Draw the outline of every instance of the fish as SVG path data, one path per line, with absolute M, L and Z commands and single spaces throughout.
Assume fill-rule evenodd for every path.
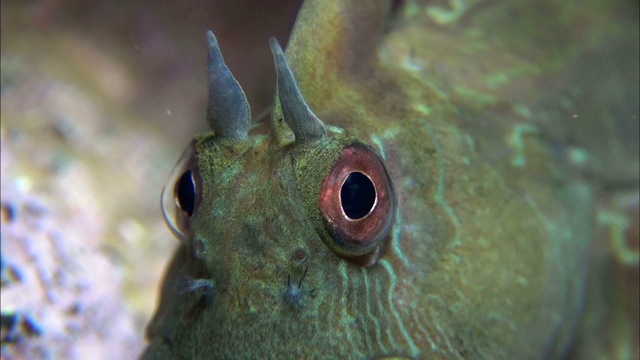
M 627 119 L 638 113 L 633 81 L 624 80 L 607 88 L 608 78 L 623 79 L 625 73 L 637 80 L 632 65 L 638 47 L 624 40 L 634 16 L 623 17 L 625 6 L 637 10 L 637 4 L 594 1 L 579 5 L 549 1 L 308 1 L 304 2 L 284 53 L 276 39 L 270 42 L 277 74 L 274 106 L 269 121 L 253 123 L 250 106 L 242 89 L 225 64 L 213 32 L 207 32 L 209 100 L 206 117 L 212 132 L 197 135 L 181 156 L 162 194 L 163 216 L 180 243 L 166 273 L 156 312 L 146 331 L 149 344 L 142 359 L 286 358 L 403 359 L 560 359 L 572 353 L 586 308 L 591 256 L 597 232 L 594 223 L 597 200 L 609 183 L 634 192 L 638 157 L 624 145 L 612 162 L 612 141 L 638 144 L 633 135 L 625 142 L 609 135 L 606 128 L 633 129 L 636 123 Z M 593 54 L 609 60 L 608 54 L 621 54 L 617 68 L 606 74 L 584 56 Z M 600 21 L 613 13 L 623 20 L 600 27 Z M 599 128 L 603 141 L 592 141 Z

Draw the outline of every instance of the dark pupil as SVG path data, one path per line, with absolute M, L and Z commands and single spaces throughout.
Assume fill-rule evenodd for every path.
M 348 176 L 343 185 L 340 193 L 341 203 L 344 211 L 347 216 L 352 219 L 360 219 L 370 212 L 374 204 L 376 196 L 375 188 L 371 180 L 363 174 L 358 172 L 351 172 Z
M 190 216 L 193 214 L 195 198 L 195 188 L 192 176 L 191 170 L 184 172 L 179 181 L 176 185 L 176 192 L 179 204 L 182 209 Z

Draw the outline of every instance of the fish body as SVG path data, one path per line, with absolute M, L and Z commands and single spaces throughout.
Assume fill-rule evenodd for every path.
M 597 190 L 593 177 L 601 179 L 620 164 L 601 161 L 609 156 L 577 129 L 598 127 L 593 110 L 612 99 L 588 100 L 599 91 L 581 75 L 590 63 L 579 59 L 592 50 L 606 47 L 609 38 L 619 38 L 620 27 L 597 28 L 599 10 L 581 10 L 568 3 L 517 1 L 484 5 L 480 2 L 460 2 L 460 8 L 408 2 L 399 10 L 384 2 L 306 1 L 287 46 L 287 58 L 302 95 L 327 132 L 324 137 L 311 127 L 295 130 L 281 93 L 270 122 L 253 126 L 247 135 L 220 136 L 220 131 L 198 135 L 184 156 L 181 169 L 197 169 L 194 207 L 185 224 L 174 223 L 183 241 L 168 269 L 157 313 L 147 332 L 151 343 L 142 358 L 445 358 L 561 358 L 568 350 L 582 313 Z M 351 145 L 360 145 L 371 163 L 382 163 L 381 182 L 388 176 L 392 185 L 377 191 L 375 206 L 389 207 L 379 238 L 336 241 L 341 224 L 328 221 L 322 207 L 326 180 Z M 614 13 L 613 5 L 592 0 L 589 4 Z M 192 279 L 187 291 L 178 291 L 183 274 Z M 633 179 L 633 172 L 620 171 L 617 178 Z M 580 30 L 585 43 L 579 43 L 571 33 Z M 180 171 L 173 180 L 183 182 Z M 351 253 L 364 245 L 362 253 Z

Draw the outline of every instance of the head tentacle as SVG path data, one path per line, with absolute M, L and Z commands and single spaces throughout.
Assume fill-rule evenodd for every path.
M 212 31 L 207 31 L 208 49 L 208 60 L 207 64 L 208 78 L 209 101 L 207 109 L 207 120 L 211 129 L 215 132 L 216 136 L 235 139 L 246 139 L 251 121 L 250 107 L 245 94 L 241 87 L 224 62 L 221 52 L 216 39 Z
M 282 112 L 284 119 L 295 135 L 296 143 L 302 143 L 315 141 L 326 137 L 326 130 L 324 125 L 320 119 L 314 114 L 304 99 L 300 91 L 295 79 L 279 44 L 275 38 L 270 38 L 270 44 L 273 55 L 277 75 L 278 93 Z

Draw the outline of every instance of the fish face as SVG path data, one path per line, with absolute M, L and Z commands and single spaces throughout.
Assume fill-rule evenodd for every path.
M 445 171 L 458 160 L 447 159 L 438 140 L 452 135 L 457 155 L 473 156 L 463 137 L 422 121 L 419 116 L 406 116 L 414 131 L 404 131 L 396 125 L 379 126 L 381 114 L 365 113 L 349 124 L 340 116 L 328 114 L 339 125 L 326 126 L 305 101 L 277 43 L 272 44 L 278 76 L 279 105 L 269 127 L 262 125 L 249 131 L 242 108 L 245 101 L 241 89 L 232 97 L 225 91 L 223 101 L 237 104 L 226 109 L 213 106 L 220 78 L 232 89 L 234 84 L 227 74 L 210 76 L 211 97 L 208 118 L 214 132 L 196 136 L 175 167 L 161 197 L 165 219 L 182 244 L 167 274 L 160 307 L 148 334 L 153 341 L 145 356 L 173 358 L 193 351 L 200 358 L 237 357 L 305 357 L 324 344 L 323 354 L 329 357 L 419 356 L 427 352 L 445 357 L 462 355 L 479 344 L 464 342 L 465 336 L 483 336 L 494 341 L 534 315 L 525 308 L 547 296 L 547 264 L 533 259 L 545 256 L 543 243 L 530 240 L 548 238 L 532 206 L 520 208 L 523 202 L 491 167 L 476 168 L 468 174 L 458 173 L 458 197 L 469 202 L 454 209 L 444 197 Z M 504 224 L 498 229 L 484 226 L 497 215 Z M 454 119 L 456 113 L 443 109 L 439 117 Z M 497 272 L 493 265 L 499 259 L 509 265 Z M 229 71 L 210 61 L 209 70 Z M 458 216 L 473 220 L 462 226 Z M 500 204 L 498 209 L 482 210 L 491 204 Z M 395 182 L 404 184 L 397 194 Z M 523 259 L 521 253 L 537 254 Z
M 343 134 L 334 127 L 328 135 L 323 122 L 311 111 L 301 95 L 279 45 L 272 39 L 272 47 L 278 75 L 281 117 L 273 119 L 269 137 L 261 127 L 248 132 L 245 121 L 246 111 L 238 111 L 246 101 L 240 88 L 233 96 L 211 88 L 209 119 L 214 132 L 197 136 L 184 152 L 173 171 L 162 194 L 163 214 L 168 225 L 182 243 L 165 281 L 163 303 L 148 333 L 154 341 L 146 355 L 174 357 L 188 349 L 197 349 L 198 356 L 265 356 L 276 353 L 290 342 L 318 336 L 319 325 L 346 288 L 338 286 L 337 271 L 346 272 L 347 262 L 358 269 L 375 265 L 388 244 L 397 209 L 397 203 L 393 183 L 379 154 L 361 138 Z M 213 34 L 209 32 L 210 50 L 210 86 L 217 87 L 222 82 L 233 88 L 235 84 L 220 56 Z M 271 345 L 257 352 L 250 345 L 258 333 Z M 348 329 L 331 324 L 324 332 L 328 341 L 338 331 L 349 333 Z M 282 354 L 302 356 L 307 350 L 303 347 L 292 347 Z M 211 105 L 219 100 L 236 104 L 230 107 Z
M 272 41 L 278 91 L 270 123 L 250 127 L 250 113 L 241 88 L 229 73 L 210 33 L 208 122 L 214 132 L 197 136 L 173 173 L 163 195 L 164 217 L 182 243 L 167 271 L 159 307 L 147 333 L 151 343 L 144 358 L 534 358 L 560 358 L 566 353 L 582 310 L 592 226 L 594 186 L 579 174 L 580 163 L 566 160 L 569 150 L 552 141 L 542 124 L 548 113 L 548 99 L 563 93 L 557 73 L 582 57 L 550 28 L 567 21 L 579 24 L 587 15 L 573 16 L 571 6 L 557 25 L 543 10 L 527 19 L 529 24 L 546 23 L 543 33 L 524 31 L 526 40 L 559 40 L 547 50 L 520 40 L 512 14 L 531 7 L 529 2 L 504 2 L 493 12 L 477 6 L 478 20 L 454 9 L 466 29 L 437 31 L 418 15 L 384 34 L 391 8 L 381 2 L 311 1 L 304 4 L 284 55 Z M 502 20 L 514 30 L 500 38 L 492 26 Z M 426 12 L 444 21 L 455 21 L 434 7 Z M 407 13 L 421 13 L 409 3 Z M 551 77 L 553 86 L 539 91 Z M 537 61 L 550 56 L 549 65 Z
M 335 136 L 298 149 L 294 143 L 278 148 L 270 147 L 263 137 L 253 137 L 242 143 L 217 139 L 211 133 L 196 138 L 176 168 L 178 176 L 172 178 L 165 191 L 172 200 L 166 211 L 184 219 L 168 219 L 183 242 L 181 260 L 173 275 L 177 280 L 166 280 L 175 303 L 170 316 L 173 320 L 161 326 L 152 336 L 167 339 L 167 343 L 180 344 L 171 350 L 181 353 L 187 343 L 212 356 L 250 354 L 245 352 L 259 333 L 275 348 L 266 347 L 261 354 L 267 356 L 281 346 L 292 346 L 287 342 L 316 337 L 325 316 L 344 293 L 337 274 L 346 271 L 346 262 L 357 268 L 374 265 L 386 243 L 396 210 L 392 187 L 381 160 L 370 147 L 353 137 Z M 351 181 L 356 188 L 369 184 L 375 185 L 374 194 L 358 194 L 358 188 L 350 196 L 374 200 L 367 209 L 344 210 L 340 205 L 354 201 L 343 194 Z M 208 288 L 193 286 L 185 288 L 184 278 L 191 281 L 208 280 Z M 349 173 L 367 177 L 348 181 Z M 304 354 L 304 348 L 296 348 L 298 354 Z M 354 152 L 365 159 L 354 158 Z

